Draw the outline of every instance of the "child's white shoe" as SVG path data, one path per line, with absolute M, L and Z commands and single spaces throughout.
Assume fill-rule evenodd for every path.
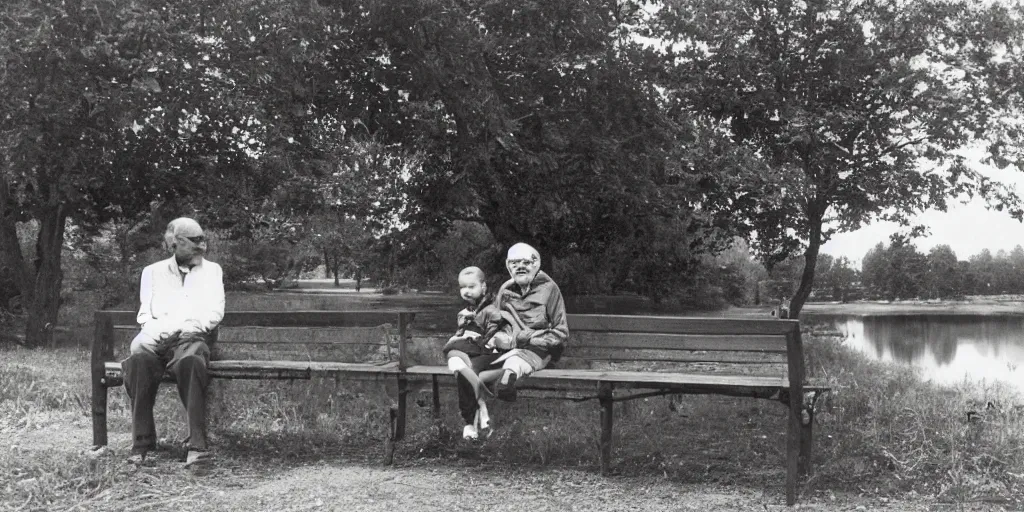
M 479 437 L 478 431 L 475 425 L 465 425 L 463 432 L 463 439 L 471 441 L 476 441 Z

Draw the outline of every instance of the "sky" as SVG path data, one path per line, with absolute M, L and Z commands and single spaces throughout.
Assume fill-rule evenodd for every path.
M 966 260 L 987 247 L 993 255 L 1000 249 L 1009 251 L 1019 244 L 1024 246 L 1024 224 L 1014 219 L 1008 213 L 985 209 L 984 202 L 976 200 L 963 205 L 958 201 L 951 201 L 947 212 L 927 211 L 919 215 L 914 221 L 930 228 L 930 235 L 916 239 L 913 242 L 921 252 L 926 253 L 934 246 L 942 244 L 949 245 L 960 260 Z M 875 222 L 857 231 L 835 235 L 831 240 L 822 246 L 822 252 L 835 256 L 846 256 L 858 269 L 865 253 L 881 241 L 888 246 L 890 235 L 897 231 L 897 225 L 890 223 Z M 1011 166 L 1001 169 L 975 162 L 974 167 L 991 178 L 1014 186 L 1018 194 L 1024 196 L 1024 173 Z

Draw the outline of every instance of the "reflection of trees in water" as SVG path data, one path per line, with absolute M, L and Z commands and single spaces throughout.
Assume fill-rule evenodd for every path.
M 862 318 L 865 343 L 873 348 L 880 358 L 885 351 L 890 351 L 894 360 L 905 362 L 919 362 L 924 356 L 926 349 L 930 348 L 939 366 L 950 364 L 956 355 L 958 342 L 970 340 L 982 352 L 998 356 L 1005 348 L 1021 344 L 1024 337 L 1024 317 L 999 316 L 915 315 L 870 316 Z

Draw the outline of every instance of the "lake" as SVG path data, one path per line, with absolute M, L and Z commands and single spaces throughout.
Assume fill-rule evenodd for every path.
M 920 368 L 924 377 L 942 384 L 954 384 L 966 380 L 1003 380 L 1024 391 L 1024 316 L 1000 315 L 919 315 L 826 316 L 806 318 L 807 322 L 831 324 L 844 336 L 846 344 L 877 360 L 901 363 Z

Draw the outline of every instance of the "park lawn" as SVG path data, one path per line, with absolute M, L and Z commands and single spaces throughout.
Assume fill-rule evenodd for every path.
M 389 406 L 396 394 L 391 383 L 319 379 L 309 382 L 214 381 L 211 391 L 211 435 L 219 460 L 209 474 L 184 471 L 170 460 L 175 454 L 161 454 L 155 466 L 138 469 L 121 462 L 129 447 L 130 424 L 123 387 L 110 391 L 110 450 L 98 456 L 90 452 L 88 355 L 84 349 L 31 350 L 13 349 L 0 352 L 0 509 L 120 509 L 143 498 L 156 509 L 180 507 L 194 496 L 250 488 L 285 471 L 315 465 L 380 469 Z M 443 467 L 453 475 L 486 473 L 500 485 L 546 474 L 588 482 L 580 490 L 641 484 L 663 488 L 663 494 L 692 488 L 698 497 L 709 489 L 755 494 L 755 503 L 782 504 L 785 408 L 773 402 L 712 396 L 650 398 L 617 406 L 614 464 L 620 475 L 607 481 L 598 477 L 599 416 L 597 404 L 526 398 L 512 404 L 497 402 L 490 408 L 496 425 L 494 437 L 476 445 L 459 440 L 457 409 L 451 388 L 445 388 L 442 421 L 434 424 L 428 407 L 412 407 L 407 439 L 398 446 L 397 472 L 414 476 Z M 820 404 L 815 427 L 815 472 L 802 489 L 800 502 L 824 507 L 913 505 L 978 509 L 1019 509 L 1024 503 L 1024 415 L 1017 395 L 1001 387 L 966 383 L 954 388 L 937 388 L 903 367 L 874 362 L 841 346 L 833 334 L 820 332 L 807 335 L 809 370 L 836 390 Z M 183 414 L 171 386 L 162 389 L 157 412 L 161 434 L 175 440 L 184 437 Z M 430 404 L 423 390 L 414 395 L 414 403 Z M 979 412 L 978 421 L 967 422 L 967 411 Z M 641 500 L 624 489 L 624 500 Z

